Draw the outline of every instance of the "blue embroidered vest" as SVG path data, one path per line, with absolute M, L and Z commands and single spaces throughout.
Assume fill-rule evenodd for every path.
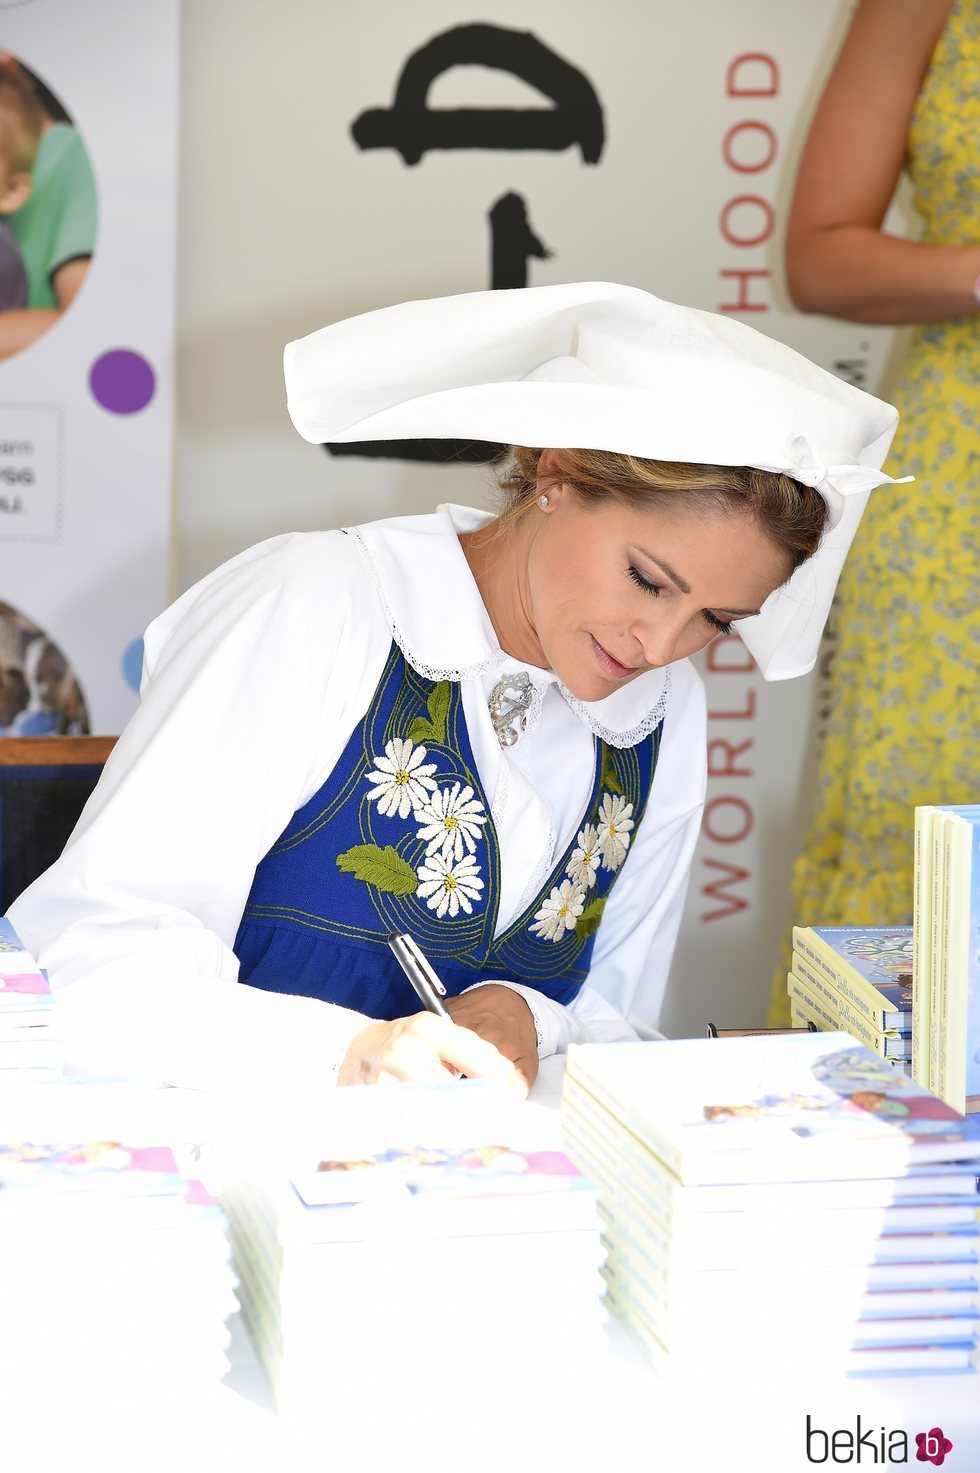
M 296 814 L 257 868 L 235 944 L 242 981 L 268 990 L 316 997 L 386 1020 L 420 1011 L 419 1001 L 390 952 L 386 940 L 392 931 L 408 931 L 431 960 L 451 996 L 478 980 L 523 981 L 561 1003 L 569 1003 L 587 976 L 601 915 L 647 801 L 656 765 L 663 723 L 634 748 L 618 750 L 597 739 L 591 796 L 575 836 L 527 909 L 495 937 L 501 871 L 497 839 L 465 726 L 458 684 L 425 680 L 393 645 L 372 703 L 324 785 Z

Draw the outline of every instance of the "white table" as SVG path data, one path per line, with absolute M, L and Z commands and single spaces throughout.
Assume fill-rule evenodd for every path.
M 816 1466 L 806 1455 L 807 1414 L 821 1433 L 871 1432 L 876 1445 L 900 1428 L 909 1437 L 909 1467 L 932 1468 L 915 1460 L 914 1434 L 939 1425 L 955 1445 L 944 1466 L 951 1473 L 975 1473 L 980 1467 L 980 1377 L 913 1377 L 855 1382 L 836 1375 L 798 1385 L 789 1366 L 779 1384 L 760 1380 L 750 1363 L 734 1365 L 723 1383 L 695 1371 L 659 1378 L 618 1324 L 611 1325 L 607 1346 L 590 1365 L 574 1366 L 559 1377 L 544 1366 L 536 1384 L 510 1384 L 506 1364 L 496 1363 L 473 1380 L 447 1344 L 441 1363 L 427 1368 L 427 1390 L 409 1367 L 405 1386 L 381 1399 L 366 1383 L 363 1397 L 347 1390 L 341 1402 L 325 1386 L 322 1418 L 311 1432 L 287 1427 L 274 1414 L 265 1380 L 240 1325 L 232 1323 L 231 1370 L 220 1387 L 176 1402 L 149 1389 L 142 1403 L 122 1405 L 107 1385 L 94 1398 L 90 1390 L 43 1383 L 1 1388 L 3 1465 L 15 1473 L 55 1473 L 55 1469 L 99 1468 L 100 1473 L 203 1473 L 207 1469 L 262 1473 L 373 1473 L 379 1469 L 482 1470 L 516 1473 L 534 1463 L 539 1468 L 610 1473 L 725 1473 L 743 1468 L 757 1473 L 795 1473 Z M 88 1122 L 73 1111 L 80 1133 L 126 1135 L 125 1109 L 149 1131 L 155 1115 L 169 1133 L 201 1134 L 198 1101 L 174 1091 L 128 1093 L 120 1088 Z M 532 1098 L 544 1132 L 556 1130 L 561 1061 L 547 1061 Z M 533 1304 L 514 1310 L 514 1335 L 534 1337 Z M 865 1444 L 861 1467 L 876 1466 Z M 811 1449 L 819 1457 L 824 1447 L 817 1435 Z M 792 1294 L 792 1284 L 774 1286 L 774 1292 Z

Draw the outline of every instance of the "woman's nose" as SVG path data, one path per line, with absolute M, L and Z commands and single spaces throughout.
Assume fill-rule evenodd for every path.
M 686 624 L 686 618 L 665 616 L 650 620 L 638 621 L 631 627 L 630 632 L 641 648 L 644 662 L 649 666 L 658 667 L 664 666 L 675 659 L 679 639 Z

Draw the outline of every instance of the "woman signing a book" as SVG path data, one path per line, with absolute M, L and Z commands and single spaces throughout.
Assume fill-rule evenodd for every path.
M 10 918 L 56 988 L 71 1061 L 192 1085 L 300 1092 L 307 1101 L 338 1081 L 445 1078 L 446 1067 L 527 1087 L 541 1058 L 578 1041 L 654 1036 L 704 800 L 706 739 L 703 691 L 687 657 L 736 629 L 770 680 L 810 670 L 838 573 L 896 425 L 895 411 L 737 321 L 669 304 L 633 288 L 597 283 L 482 293 L 403 304 L 332 325 L 286 349 L 289 414 L 312 443 L 425 438 L 475 439 L 515 445 L 499 516 L 455 506 L 340 531 L 278 536 L 239 555 L 182 596 L 146 633 L 142 701 L 61 859 L 14 904 Z M 445 983 L 452 1021 L 425 1014 L 386 945 L 395 930 L 412 935 Z

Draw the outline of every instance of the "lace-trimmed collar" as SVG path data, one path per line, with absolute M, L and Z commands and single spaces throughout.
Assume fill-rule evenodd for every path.
M 491 622 L 458 539 L 458 534 L 484 526 L 492 519 L 491 514 L 467 507 L 443 504 L 433 514 L 393 518 L 345 529 L 354 541 L 369 570 L 394 639 L 413 668 L 426 679 L 459 681 L 489 675 L 514 660 L 499 648 Z M 670 686 L 670 670 L 648 672 L 600 702 L 581 702 L 557 680 L 561 694 L 581 722 L 596 735 L 618 749 L 633 746 L 654 730 L 665 713 Z

